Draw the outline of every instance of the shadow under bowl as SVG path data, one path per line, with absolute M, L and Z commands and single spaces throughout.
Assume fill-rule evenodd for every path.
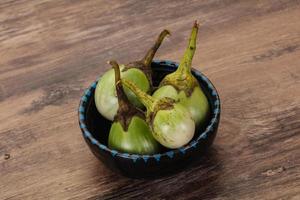
M 209 102 L 211 111 L 207 119 L 207 123 L 201 127 L 197 129 L 193 140 L 183 147 L 173 150 L 166 149 L 166 150 L 158 154 L 148 155 L 142 155 L 123 153 L 108 148 L 107 144 L 109 131 L 112 123 L 103 117 L 99 113 L 96 108 L 94 100 L 94 92 L 98 81 L 93 82 L 85 92 L 80 101 L 79 110 L 79 124 L 85 140 L 93 154 L 110 169 L 121 173 L 126 176 L 134 178 L 151 178 L 169 174 L 176 172 L 187 167 L 192 161 L 197 160 L 202 157 L 205 152 L 212 144 L 217 133 L 220 117 L 220 100 L 217 92 L 215 88 L 208 78 L 198 71 L 194 69 L 191 71 L 198 81 Z M 164 76 L 176 70 L 178 66 L 178 64 L 172 61 L 161 60 L 163 61 L 153 61 L 151 66 L 153 71 L 153 83 L 156 87 L 164 77 Z

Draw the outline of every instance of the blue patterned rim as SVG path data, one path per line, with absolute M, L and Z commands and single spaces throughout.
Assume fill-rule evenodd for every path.
M 213 125 L 219 121 L 218 117 L 220 113 L 220 102 L 218 94 L 215 88 L 209 80 L 208 78 L 198 71 L 193 69 L 193 74 L 201 78 L 207 85 L 210 91 L 211 95 L 215 97 L 214 106 L 213 116 L 208 125 L 205 131 L 199 135 L 196 139 L 191 141 L 190 143 L 185 146 L 178 149 L 168 151 L 164 153 L 159 154 L 145 155 L 132 154 L 124 153 L 114 150 L 110 149 L 105 145 L 99 143 L 99 141 L 94 138 L 87 128 L 85 122 L 85 105 L 92 94 L 92 92 L 96 87 L 98 80 L 92 83 L 88 89 L 86 89 L 81 99 L 78 111 L 79 117 L 79 125 L 82 131 L 84 137 L 90 140 L 92 144 L 97 145 L 100 149 L 110 153 L 113 157 L 118 156 L 127 159 L 131 159 L 134 163 L 139 159 L 143 159 L 145 163 L 150 159 L 155 159 L 158 163 L 162 157 L 167 157 L 172 159 L 176 154 L 185 154 L 189 150 L 197 147 L 199 141 L 204 140 L 213 132 Z M 164 60 L 156 60 L 152 63 L 178 67 L 178 63 L 172 61 Z

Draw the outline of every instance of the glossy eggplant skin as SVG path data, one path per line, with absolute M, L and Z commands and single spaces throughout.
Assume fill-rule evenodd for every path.
M 204 124 L 205 124 L 206 119 L 210 112 L 209 103 L 204 93 L 200 88 L 199 86 L 194 88 L 191 95 L 187 97 L 185 92 L 183 91 L 178 92 L 172 85 L 165 85 L 156 90 L 152 96 L 157 99 L 162 99 L 160 98 L 168 97 L 173 99 L 177 101 L 183 106 L 188 109 L 188 110 L 193 118 L 197 126 Z
M 195 130 L 195 123 L 191 116 L 186 108 L 179 104 L 174 104 L 173 109 L 159 110 L 156 114 L 153 120 L 153 135 L 156 139 L 158 141 L 164 146 L 168 148 L 173 149 L 179 148 L 187 144 L 193 138 Z
M 112 125 L 110 131 L 108 141 L 108 145 L 110 149 L 119 151 L 124 153 L 141 154 L 153 154 L 159 152 L 159 145 L 157 141 L 153 138 L 152 133 L 148 125 L 145 121 L 145 116 L 143 112 L 135 107 L 129 100 L 127 96 L 123 87 L 120 68 L 119 64 L 114 59 L 108 62 L 114 70 L 115 80 L 115 86 L 116 94 L 118 102 L 118 109 Z
M 118 109 L 118 101 L 115 88 L 115 80 L 114 71 L 115 70 L 111 69 L 104 73 L 104 74 L 98 82 L 95 92 L 95 101 L 97 109 L 106 119 L 113 121 Z M 120 65 L 121 74 L 121 78 L 131 81 L 138 85 L 140 89 L 147 93 L 150 91 L 150 84 L 148 80 L 146 75 L 140 70 L 135 68 L 131 68 L 124 71 L 124 66 Z M 130 102 L 136 107 L 143 108 L 143 106 L 133 93 L 129 89 L 124 88 L 126 94 Z
M 139 116 L 134 116 L 129 124 L 128 129 L 125 131 L 120 122 L 115 122 L 113 123 L 109 133 L 108 144 L 109 148 L 120 151 L 121 152 L 141 155 L 146 154 L 154 154 L 159 152 L 160 147 L 157 141 L 153 137 L 148 125 L 147 124 L 143 118 L 142 120 Z
M 197 37 L 198 33 L 199 25 L 196 20 L 193 26 L 189 40 L 188 45 L 178 67 L 176 71 L 165 76 L 161 82 L 158 89 L 154 92 L 153 96 L 157 99 L 168 97 L 178 101 L 182 105 L 189 111 L 191 115 L 197 126 L 204 124 L 210 110 L 208 101 L 199 84 L 196 78 L 193 76 L 191 67 L 193 58 L 196 50 Z
M 79 107 L 79 124 L 84 138 L 92 153 L 105 165 L 111 170 L 132 178 L 155 178 L 175 173 L 192 165 L 200 164 L 199 159 L 204 158 L 204 163 L 210 156 L 214 156 L 214 151 L 207 152 L 212 144 L 216 136 L 220 119 L 221 109 L 219 96 L 216 89 L 207 77 L 197 70 L 192 70 L 192 72 L 207 98 L 211 112 L 207 115 L 207 121 L 202 128 L 196 130 L 195 135 L 191 142 L 182 148 L 173 150 L 163 149 L 162 148 L 159 154 L 148 155 L 126 154 L 109 148 L 107 142 L 110 129 L 112 123 L 99 114 L 95 106 L 94 95 L 95 88 L 97 81 L 91 84 L 81 99 Z M 173 72 L 177 69 L 178 65 L 177 63 L 170 61 L 152 61 L 153 79 L 153 83 L 156 88 L 165 75 Z
M 152 76 L 151 63 L 156 53 L 163 41 L 166 36 L 170 35 L 170 32 L 167 30 L 163 30 L 159 35 L 152 47 L 148 50 L 144 57 L 140 60 L 131 62 L 125 65 L 120 65 L 121 74 L 121 78 L 131 81 L 137 85 L 143 91 L 147 93 L 152 92 Z M 97 109 L 107 120 L 113 121 L 113 120 L 117 113 L 118 107 L 117 94 L 116 96 L 114 70 L 112 69 L 106 72 L 98 82 L 95 92 L 95 96 L 94 96 Z M 127 97 L 131 103 L 135 106 L 139 108 L 143 108 L 143 105 L 141 103 L 131 91 L 126 88 L 124 88 Z
M 179 104 L 171 98 L 156 99 L 139 89 L 137 85 L 127 80 L 122 80 L 122 84 L 130 89 L 137 97 L 143 104 L 146 108 L 146 120 L 151 129 L 152 133 L 155 138 L 159 143 L 167 148 L 173 149 L 182 147 L 188 143 L 192 138 L 194 134 L 195 128 L 195 123 L 191 115 L 187 109 L 183 106 Z

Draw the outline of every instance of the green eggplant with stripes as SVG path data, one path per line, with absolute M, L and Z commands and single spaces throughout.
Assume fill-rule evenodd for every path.
M 163 30 L 160 34 L 155 43 L 148 51 L 144 58 L 141 60 L 137 61 L 124 65 L 120 65 L 121 75 L 122 78 L 133 82 L 143 91 L 147 93 L 152 93 L 152 75 L 151 64 L 154 56 L 161 44 L 163 40 L 166 36 L 170 34 L 168 30 Z M 115 70 L 111 69 L 104 73 L 104 74 L 98 82 L 96 87 L 94 96 L 96 107 L 100 114 L 107 119 L 112 121 L 117 112 L 118 108 L 118 102 L 116 94 L 115 83 L 114 71 Z M 131 103 L 137 107 L 142 108 L 144 107 L 141 103 L 131 91 L 126 88 L 124 88 L 126 95 Z
M 168 148 L 173 149 L 179 148 L 185 145 L 193 138 L 195 130 L 195 123 L 190 114 L 186 108 L 180 104 L 176 103 L 173 99 L 166 97 L 167 98 L 156 99 L 144 92 L 140 89 L 133 83 L 125 79 L 122 79 L 122 84 L 131 90 L 143 104 L 146 108 L 146 120 L 150 127 L 153 135 L 156 140 L 162 145 Z
M 156 99 L 160 99 L 166 97 L 172 98 L 177 101 L 189 111 L 191 115 L 197 126 L 205 124 L 207 118 L 210 112 L 209 104 L 206 96 L 202 90 L 196 78 L 192 75 L 191 70 L 191 66 L 193 57 L 195 53 L 196 47 L 196 43 L 199 24 L 198 26 L 197 20 L 193 26 L 188 45 L 183 57 L 180 62 L 179 66 L 176 71 L 170 74 L 166 75 L 160 84 L 158 89 L 154 92 L 152 96 Z
M 131 104 L 128 99 L 123 89 L 121 81 L 120 72 L 119 66 L 116 61 L 110 61 L 110 63 L 113 67 L 115 74 L 115 84 L 118 102 L 119 106 L 115 117 L 109 133 L 108 144 L 109 148 L 115 150 L 125 153 L 138 154 L 142 155 L 153 154 L 158 153 L 160 149 L 160 145 L 154 138 L 152 134 L 151 130 L 145 120 L 145 116 L 143 112 Z

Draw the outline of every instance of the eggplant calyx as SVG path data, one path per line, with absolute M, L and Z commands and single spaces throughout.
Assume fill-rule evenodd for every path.
M 111 64 L 114 69 L 115 73 L 115 84 L 119 107 L 117 111 L 117 113 L 114 118 L 114 122 L 119 122 L 122 126 L 124 131 L 127 131 L 132 118 L 135 116 L 139 116 L 141 119 L 145 119 L 145 117 L 142 111 L 137 108 L 130 103 L 123 89 L 122 83 L 121 81 L 120 68 L 117 62 L 113 60 L 114 61 L 110 61 L 107 63 Z
M 165 98 L 160 99 L 155 102 L 153 108 L 147 111 L 147 121 L 151 128 L 153 128 L 153 124 L 155 117 L 158 112 L 158 111 L 165 110 L 170 110 L 174 108 L 174 103 L 176 103 L 177 102 L 173 99 L 167 97 L 163 97 Z
M 184 55 L 181 60 L 179 66 L 176 71 L 168 75 L 164 78 L 160 84 L 160 86 L 168 85 L 172 85 L 178 92 L 183 91 L 185 92 L 187 97 L 191 96 L 192 93 L 195 87 L 199 85 L 197 81 L 193 75 L 192 76 L 191 69 L 192 62 L 196 49 L 197 35 L 198 33 L 199 25 L 197 21 L 195 21 L 191 32 L 187 48 L 186 49 Z
M 164 86 L 169 85 L 173 86 L 177 91 L 179 93 L 180 91 L 184 91 L 187 97 L 189 97 L 191 96 L 193 92 L 195 87 L 199 87 L 199 85 L 198 81 L 194 78 L 192 74 L 191 75 L 183 76 L 178 76 L 177 74 L 173 74 L 173 76 L 166 76 L 162 82 L 160 83 L 160 87 Z

